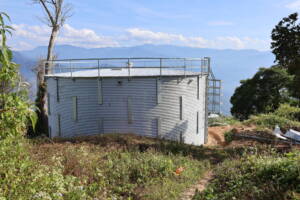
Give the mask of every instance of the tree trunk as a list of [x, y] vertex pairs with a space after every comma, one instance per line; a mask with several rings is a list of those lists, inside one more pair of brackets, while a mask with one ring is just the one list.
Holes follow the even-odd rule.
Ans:
[[[48, 46], [47, 61], [52, 60], [53, 60], [53, 50], [56, 38], [59, 30], [59, 26], [57, 25], [52, 28], [52, 32], [50, 38]], [[47, 65], [45, 69], [45, 74], [48, 74], [48, 72], [51, 72], [51, 67], [52, 67], [48, 62]]]
[[[52, 67], [51, 63], [46, 62], [44, 65], [40, 66], [40, 69], [39, 69], [37, 74], [38, 88], [37, 94], [36, 105], [39, 109], [38, 113], [39, 119], [37, 124], [37, 128], [36, 132], [39, 134], [43, 134], [43, 133], [49, 136], [47, 108], [47, 89], [46, 84], [44, 78], [45, 74], [51, 73], [51, 67]], [[48, 46], [47, 58], [46, 61], [52, 60], [53, 58], [53, 50], [56, 38], [59, 30], [59, 26], [53, 26]]]

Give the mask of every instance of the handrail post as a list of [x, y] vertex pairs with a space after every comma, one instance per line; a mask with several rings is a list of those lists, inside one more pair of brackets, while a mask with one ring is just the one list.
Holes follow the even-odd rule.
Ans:
[[204, 68], [205, 64], [205, 58], [202, 58], [201, 61], [200, 71], [201, 69], [201, 75], [203, 75], [205, 71], [204, 70], [205, 66]]
[[72, 79], [72, 72], [73, 72], [71, 60], [69, 61], [70, 65], [71, 77]]
[[209, 75], [211, 70], [210, 69], [210, 57], [205, 57], [205, 58], [207, 62], [207, 74]]
[[131, 77], [130, 70], [131, 66], [130, 62], [130, 58], [128, 58], [127, 66], [128, 70], [128, 76], [130, 81], [130, 75]]
[[100, 76], [100, 60], [98, 58], [97, 62], [98, 66], [98, 79]]
[[160, 79], [162, 75], [162, 58], [160, 58]]
[[186, 59], [184, 57], [184, 75], [186, 78]]

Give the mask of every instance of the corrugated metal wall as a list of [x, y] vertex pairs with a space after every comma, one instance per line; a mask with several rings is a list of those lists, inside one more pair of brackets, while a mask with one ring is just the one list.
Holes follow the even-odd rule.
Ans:
[[[50, 101], [49, 109], [50, 108], [49, 122], [52, 137], [59, 136], [59, 131], [62, 137], [68, 137], [78, 135], [87, 135], [103, 133], [134, 133], [147, 136], [164, 138], [174, 140], [180, 140], [180, 137], [186, 143], [199, 145], [204, 143], [205, 125], [205, 105], [206, 97], [205, 93], [206, 81], [206, 76], [192, 77], [150, 77], [130, 78], [104, 78], [100, 80], [93, 78], [78, 78], [74, 79], [68, 78], [47, 78], [48, 90], [48, 97]], [[59, 95], [59, 103], [57, 100], [57, 95]]]

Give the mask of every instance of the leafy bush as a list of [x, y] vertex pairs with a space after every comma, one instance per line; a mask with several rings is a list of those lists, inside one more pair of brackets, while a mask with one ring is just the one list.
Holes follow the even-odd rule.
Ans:
[[279, 108], [272, 113], [255, 115], [250, 117], [251, 118], [243, 123], [248, 124], [252, 124], [256, 125], [260, 127], [264, 127], [272, 129], [276, 126], [274, 125], [279, 125], [281, 128], [286, 129], [292, 128], [299, 129], [300, 127], [299, 117], [300, 115], [300, 108], [296, 107], [293, 107], [287, 104], [281, 104]]
[[53, 165], [49, 166], [41, 164], [33, 160], [27, 150], [29, 147], [26, 141], [20, 137], [19, 138], [11, 137], [0, 141], [0, 176], [2, 177], [0, 180], [0, 199], [77, 199], [85, 199], [87, 196], [87, 188], [83, 188], [78, 178], [68, 175], [64, 177], [63, 170], [64, 170], [60, 160], [53, 156]]
[[300, 121], [300, 108], [298, 107], [294, 107], [288, 104], [281, 104], [279, 108], [273, 112], [275, 113], [274, 114], [279, 116], [282, 117], [295, 121]]
[[18, 65], [12, 61], [12, 51], [7, 47], [6, 42], [6, 32], [10, 33], [12, 29], [11, 27], [6, 25], [4, 19], [9, 19], [8, 15], [4, 13], [0, 12], [0, 42], [1, 40], [0, 49], [0, 140], [5, 138], [9, 136], [16, 136], [24, 134], [26, 132], [26, 128], [29, 117], [32, 121], [34, 127], [36, 120], [36, 116], [30, 105], [27, 94], [27, 90], [22, 86], [24, 85], [18, 73]]
[[225, 200], [238, 199], [249, 200], [253, 199], [262, 200], [271, 200], [275, 199], [280, 200], [295, 199], [299, 199], [300, 187], [299, 188], [300, 182], [300, 152], [294, 152], [283, 155], [285, 156], [275, 155], [264, 156], [254, 155], [238, 160], [228, 160], [215, 170], [215, 178], [205, 191], [202, 193], [197, 193], [194, 197], [195, 200]]
[[233, 140], [233, 133], [231, 129], [230, 131], [228, 131], [224, 133], [224, 137], [226, 142], [229, 143]]

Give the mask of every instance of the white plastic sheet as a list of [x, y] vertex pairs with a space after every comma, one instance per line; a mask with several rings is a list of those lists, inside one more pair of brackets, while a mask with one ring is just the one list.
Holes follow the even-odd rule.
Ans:
[[297, 141], [300, 141], [300, 132], [296, 131], [292, 129], [291, 129], [285, 133], [284, 136], [288, 138], [293, 139]]
[[286, 140], [286, 138], [281, 135], [282, 133], [279, 126], [277, 125], [276, 125], [274, 130], [273, 133], [276, 137], [281, 139]]

